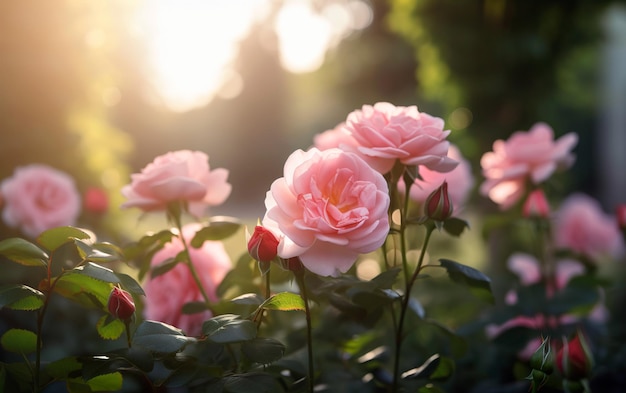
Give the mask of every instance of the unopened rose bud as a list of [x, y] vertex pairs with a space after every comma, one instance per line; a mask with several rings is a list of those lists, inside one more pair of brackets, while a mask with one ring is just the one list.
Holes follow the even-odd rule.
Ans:
[[257, 225], [253, 233], [248, 242], [248, 249], [249, 253], [256, 261], [269, 262], [276, 258], [279, 241], [274, 234], [263, 226]]
[[448, 186], [445, 180], [442, 185], [431, 193], [426, 200], [424, 205], [425, 215], [429, 218], [436, 221], [442, 221], [452, 216], [453, 211], [453, 207], [448, 194], [447, 186]]
[[91, 187], [86, 190], [84, 197], [84, 202], [83, 202], [85, 210], [97, 214], [102, 214], [107, 212], [109, 207], [109, 200], [108, 196], [104, 190], [100, 188], [95, 187]]
[[126, 291], [118, 287], [114, 287], [109, 297], [108, 302], [108, 309], [111, 314], [116, 317], [124, 321], [129, 320], [135, 312], [135, 305], [132, 296]]
[[550, 213], [550, 209], [549, 204], [545, 195], [542, 189], [536, 189], [529, 194], [523, 206], [522, 211], [523, 216], [528, 218], [533, 217], [548, 218]]
[[563, 347], [557, 352], [556, 359], [556, 363], [557, 367], [565, 379], [573, 381], [581, 380], [589, 377], [593, 368], [594, 360], [587, 340], [580, 329], [575, 336], [568, 342], [564, 343]]
[[616, 215], [618, 226], [622, 231], [626, 231], [626, 204], [621, 204], [617, 206], [616, 211]]
[[553, 366], [554, 358], [550, 345], [550, 341], [549, 337], [544, 339], [543, 339], [541, 344], [535, 352], [531, 357], [529, 363], [532, 368], [536, 370], [540, 370], [546, 374], [551, 374], [553, 370]]

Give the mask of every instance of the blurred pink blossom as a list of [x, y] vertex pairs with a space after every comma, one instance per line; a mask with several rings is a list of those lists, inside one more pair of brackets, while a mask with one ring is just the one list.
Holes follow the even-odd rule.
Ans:
[[[197, 301], [203, 301], [203, 297], [190, 272], [189, 268], [183, 263], [179, 263], [171, 270], [162, 275], [147, 279], [143, 286], [145, 294], [144, 318], [164, 322], [182, 329], [188, 335], [196, 336], [201, 334], [202, 322], [212, 316], [210, 311], [193, 314], [182, 314], [181, 310], [184, 304]], [[199, 249], [189, 246], [190, 258], [211, 301], [217, 301], [216, 289], [231, 268], [231, 260], [224, 247], [223, 243], [215, 241], [205, 241]], [[151, 263], [152, 267], [159, 265], [169, 258], [173, 258], [184, 249], [183, 244], [178, 237], [175, 237], [153, 256]], [[183, 229], [184, 239], [189, 243], [201, 225], [194, 223], [185, 225]]]
[[[486, 326], [486, 335], [491, 339], [515, 327], [522, 327], [538, 331], [537, 337], [530, 340], [518, 354], [521, 359], [529, 359], [542, 342], [540, 336], [544, 330], [553, 330], [562, 325], [571, 324], [579, 320], [577, 316], [567, 314], [557, 315], [546, 315], [539, 313], [531, 316], [520, 315], [511, 319], [500, 325], [492, 324]], [[508, 268], [517, 275], [522, 285], [527, 286], [539, 283], [543, 277], [539, 261], [534, 256], [524, 253], [514, 253], [507, 261]], [[554, 288], [546, 286], [546, 295], [549, 299], [557, 292], [563, 289], [572, 278], [584, 274], [584, 267], [580, 262], [568, 259], [557, 260], [555, 267], [555, 273]], [[608, 311], [601, 299], [587, 316], [590, 320], [600, 323], [606, 322], [608, 315]], [[518, 302], [517, 292], [512, 289], [506, 294], [505, 301], [508, 305], [512, 305]]]
[[199, 151], [181, 150], [179, 151], [169, 152], [156, 158], [138, 173], [131, 175], [132, 183], [122, 188], [122, 194], [128, 199], [121, 207], [137, 207], [145, 211], [165, 210], [168, 203], [176, 201], [186, 202], [190, 213], [197, 217], [202, 216], [206, 207], [222, 204], [231, 193], [231, 185], [227, 183], [228, 171], [222, 168], [211, 170], [208, 163], [209, 157], [204, 153]]
[[594, 260], [603, 256], [618, 257], [624, 250], [624, 242], [615, 218], [604, 213], [599, 203], [594, 199], [584, 194], [578, 193], [570, 196], [564, 201], [556, 214], [555, 224], [553, 228], [555, 243], [557, 247], [566, 248], [586, 256]]
[[353, 147], [357, 145], [356, 141], [345, 128], [345, 123], [342, 122], [333, 129], [328, 130], [314, 136], [314, 146], [320, 150], [326, 150], [332, 148], [341, 148], [345, 150], [348, 147]]
[[527, 218], [534, 217], [549, 218], [550, 214], [550, 206], [545, 194], [542, 189], [538, 188], [529, 193], [526, 199], [522, 208], [522, 215]]
[[274, 181], [265, 199], [267, 211], [262, 224], [279, 237], [278, 256], [287, 259], [298, 256], [306, 268], [319, 275], [328, 276], [346, 272], [355, 262], [359, 254], [373, 251], [379, 248], [385, 240], [389, 230], [388, 213], [389, 199], [387, 183], [381, 174], [372, 169], [368, 164], [356, 155], [338, 149], [320, 150], [313, 148], [308, 151], [297, 150], [289, 156], [284, 166], [284, 176]]
[[80, 213], [81, 207], [81, 199], [73, 179], [67, 174], [43, 164], [32, 164], [16, 168], [12, 177], [4, 180], [0, 185], [0, 189], [4, 205], [2, 216], [5, 223], [9, 226], [18, 228], [26, 235], [34, 238], [44, 231], [59, 226], [74, 225]]
[[[464, 158], [458, 148], [451, 144], [448, 153], [448, 157], [458, 162], [458, 166], [448, 173], [441, 173], [422, 166], [419, 167], [419, 172], [422, 179], [416, 179], [410, 191], [410, 199], [420, 204], [424, 203], [427, 197], [445, 181], [448, 183], [448, 193], [456, 214], [462, 210], [474, 185], [474, 179], [469, 161]], [[398, 185], [399, 191], [403, 193], [405, 189], [404, 181], [401, 179]]]
[[496, 140], [493, 144], [493, 151], [485, 153], [481, 159], [482, 172], [485, 179], [480, 188], [480, 192], [499, 205], [503, 209], [508, 209], [522, 197], [525, 191], [525, 183], [530, 180], [534, 184], [540, 184], [549, 178], [557, 169], [570, 167], [575, 158], [571, 152], [578, 140], [577, 134], [571, 133], [567, 134], [555, 141], [552, 128], [544, 123], [537, 123], [527, 132], [517, 131], [507, 140]]
[[450, 131], [443, 131], [444, 125], [443, 120], [424, 113], [419, 113], [416, 106], [403, 107], [384, 102], [380, 102], [373, 105], [364, 105], [362, 109], [353, 111], [348, 115], [344, 129], [353, 137], [357, 145], [349, 150], [355, 152], [376, 170], [383, 174], [389, 172], [397, 160], [406, 165], [421, 165], [440, 172], [448, 172], [455, 168], [457, 162], [448, 157], [448, 151], [449, 143], [446, 139]]

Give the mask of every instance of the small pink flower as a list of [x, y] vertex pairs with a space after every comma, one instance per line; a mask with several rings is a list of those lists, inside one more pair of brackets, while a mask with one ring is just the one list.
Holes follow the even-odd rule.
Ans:
[[525, 184], [528, 179], [535, 184], [540, 184], [549, 178], [557, 169], [569, 167], [575, 161], [571, 151], [578, 141], [577, 134], [571, 133], [563, 136], [555, 141], [552, 128], [544, 123], [537, 123], [528, 132], [520, 131], [516, 132], [506, 141], [498, 140], [493, 143], [493, 151], [485, 153], [481, 159], [482, 173], [486, 179], [480, 187], [480, 192], [499, 205], [503, 209], [508, 209], [522, 197], [525, 191]]
[[320, 150], [325, 150], [333, 148], [341, 148], [345, 150], [344, 147], [353, 147], [357, 145], [356, 141], [345, 128], [345, 123], [341, 123], [333, 129], [321, 133], [314, 136], [314, 146]]
[[346, 121], [345, 129], [356, 141], [357, 146], [350, 150], [356, 153], [381, 174], [389, 173], [397, 159], [405, 165], [421, 165], [438, 172], [450, 172], [458, 163], [448, 156], [449, 143], [446, 139], [450, 131], [444, 131], [444, 120], [419, 112], [416, 106], [403, 107], [384, 102], [378, 102], [374, 106], [364, 105], [361, 110], [356, 110], [349, 114]]
[[[448, 191], [451, 202], [455, 209], [456, 213], [460, 212], [465, 204], [474, 185], [474, 179], [469, 161], [464, 158], [458, 148], [454, 145], [450, 145], [448, 153], [448, 157], [458, 162], [458, 166], [451, 171], [446, 173], [438, 172], [422, 166], [419, 167], [419, 173], [422, 179], [416, 179], [410, 191], [410, 198], [421, 205], [431, 193], [445, 181], [448, 183]], [[398, 185], [399, 190], [403, 193], [405, 189], [404, 183], [401, 179]]]
[[523, 216], [529, 218], [531, 217], [548, 218], [550, 214], [550, 207], [545, 194], [542, 189], [536, 189], [531, 192], [528, 196], [522, 208], [522, 212]]
[[553, 229], [556, 246], [568, 249], [594, 259], [604, 256], [618, 257], [624, 251], [624, 242], [614, 218], [604, 213], [596, 200], [584, 194], [573, 194], [565, 200], [556, 214], [556, 221]]
[[262, 224], [280, 237], [278, 255], [285, 259], [299, 256], [304, 266], [316, 274], [327, 276], [347, 271], [355, 262], [359, 254], [373, 251], [379, 248], [385, 240], [389, 230], [388, 213], [389, 199], [387, 183], [381, 174], [375, 171], [356, 155], [338, 149], [320, 150], [314, 148], [306, 152], [298, 150], [291, 154], [284, 165], [284, 176], [274, 181], [266, 197], [265, 203], [267, 211]]
[[33, 164], [16, 168], [12, 177], [5, 180], [0, 184], [0, 188], [4, 203], [4, 208], [2, 216], [4, 221], [8, 226], [17, 227], [25, 234], [34, 238], [44, 231], [59, 226], [74, 225], [80, 213], [81, 205], [80, 195], [77, 190], [73, 179], [67, 174], [45, 165], [37, 164]]
[[122, 188], [122, 193], [128, 199], [121, 207], [138, 207], [145, 211], [165, 210], [169, 202], [177, 201], [186, 202], [190, 213], [197, 217], [202, 216], [206, 207], [218, 205], [224, 202], [231, 193], [231, 185], [227, 183], [228, 171], [221, 168], [210, 170], [207, 154], [198, 151], [180, 150], [156, 157], [153, 162], [147, 165], [140, 173], [131, 175], [132, 183]]
[[96, 214], [103, 214], [107, 212], [109, 207], [109, 199], [107, 193], [103, 189], [96, 187], [89, 187], [85, 192], [83, 200], [84, 209], [89, 212]]
[[[182, 329], [189, 335], [195, 336], [200, 335], [203, 321], [213, 316], [209, 311], [193, 314], [181, 314], [181, 308], [188, 302], [203, 301], [202, 295], [192, 276], [188, 267], [184, 263], [180, 263], [171, 270], [162, 275], [147, 280], [143, 287], [146, 294], [144, 313], [145, 318], [170, 324]], [[205, 241], [200, 248], [194, 248], [189, 245], [190, 257], [192, 261], [206, 292], [212, 301], [217, 301], [216, 288], [231, 268], [231, 260], [224, 247], [223, 243], [215, 241]], [[184, 248], [180, 238], [174, 238], [153, 256], [151, 263], [153, 267], [163, 263], [166, 259], [174, 257]], [[200, 226], [199, 224], [188, 224], [183, 227], [184, 238], [188, 244]]]
[[424, 213], [426, 217], [436, 221], [442, 221], [452, 216], [454, 209], [448, 193], [448, 185], [446, 181], [444, 181], [441, 186], [433, 191], [426, 200], [424, 204]]

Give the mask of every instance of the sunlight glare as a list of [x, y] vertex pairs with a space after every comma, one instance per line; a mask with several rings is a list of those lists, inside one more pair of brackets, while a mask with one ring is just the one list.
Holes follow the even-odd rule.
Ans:
[[261, 0], [230, 0], [226, 2], [216, 2], [201, 0], [185, 0], [184, 5], [178, 0], [159, 0], [146, 2], [139, 17], [148, 43], [149, 62], [152, 74], [150, 77], [166, 106], [173, 110], [182, 111], [207, 104], [219, 91], [222, 86], [230, 87], [230, 91], [221, 96], [232, 98], [242, 89], [232, 89], [232, 82], [224, 79], [225, 75], [238, 80], [228, 68], [237, 55], [239, 41], [246, 36], [261, 6], [266, 6], [268, 2]]

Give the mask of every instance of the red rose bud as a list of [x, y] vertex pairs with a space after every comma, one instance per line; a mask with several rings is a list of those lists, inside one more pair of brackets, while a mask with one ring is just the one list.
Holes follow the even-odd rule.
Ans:
[[618, 225], [621, 230], [626, 231], [626, 204], [621, 204], [617, 206], [616, 211], [616, 216]]
[[431, 219], [437, 221], [442, 221], [450, 217], [453, 212], [453, 208], [447, 189], [447, 183], [445, 180], [442, 185], [430, 194], [426, 200], [424, 206], [426, 216]]
[[248, 242], [248, 249], [249, 253], [256, 261], [269, 262], [276, 258], [279, 241], [274, 234], [263, 226], [257, 225], [255, 228], [254, 232]]
[[549, 204], [545, 195], [542, 189], [536, 189], [529, 194], [522, 208], [522, 212], [524, 217], [528, 218], [533, 217], [548, 218], [550, 213], [550, 209]]
[[89, 187], [86, 191], [84, 195], [84, 206], [85, 210], [97, 214], [101, 214], [106, 213], [109, 207], [109, 201], [108, 196], [104, 190], [100, 188], [94, 187]]
[[575, 337], [568, 342], [564, 344], [562, 348], [557, 352], [556, 359], [556, 365], [561, 373], [566, 379], [575, 381], [584, 379], [589, 377], [594, 363], [593, 356], [586, 338], [579, 330]]
[[111, 314], [116, 317], [124, 321], [130, 319], [134, 313], [136, 308], [132, 296], [128, 292], [123, 290], [118, 287], [114, 287], [109, 297], [108, 304], [108, 309]]

